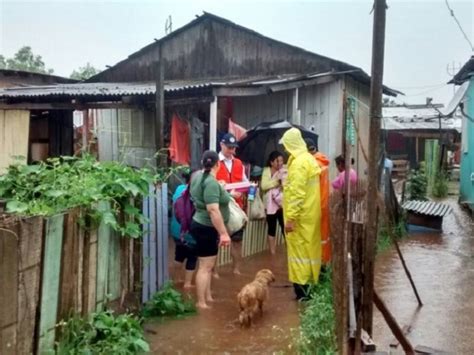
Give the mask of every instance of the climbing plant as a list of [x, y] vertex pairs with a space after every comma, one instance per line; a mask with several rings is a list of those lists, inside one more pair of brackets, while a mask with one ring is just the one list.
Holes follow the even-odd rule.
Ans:
[[[142, 198], [148, 194], [150, 184], [166, 181], [172, 171], [166, 168], [155, 171], [148, 169], [135, 169], [118, 162], [98, 162], [92, 155], [86, 155], [81, 158], [69, 157], [51, 158], [36, 165], [23, 165], [17, 164], [9, 167], [6, 174], [0, 177], [0, 198], [6, 200], [6, 208], [8, 212], [24, 215], [35, 215], [48, 216], [63, 212], [74, 207], [82, 207], [91, 221], [95, 222], [102, 221], [123, 235], [135, 238], [139, 236], [144, 217], [139, 209], [134, 206], [132, 198]], [[98, 201], [110, 202], [111, 209], [106, 211], [99, 209]], [[122, 211], [127, 215], [126, 219], [119, 218]]]

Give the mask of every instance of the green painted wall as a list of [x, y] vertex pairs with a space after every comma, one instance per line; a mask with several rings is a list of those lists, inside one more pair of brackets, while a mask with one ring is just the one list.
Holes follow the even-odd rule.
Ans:
[[[461, 157], [460, 196], [461, 202], [468, 204], [474, 212], [474, 135], [474, 123], [464, 117], [463, 125], [463, 129]], [[471, 77], [469, 87], [464, 99], [465, 111], [470, 117], [474, 117], [474, 77]]]

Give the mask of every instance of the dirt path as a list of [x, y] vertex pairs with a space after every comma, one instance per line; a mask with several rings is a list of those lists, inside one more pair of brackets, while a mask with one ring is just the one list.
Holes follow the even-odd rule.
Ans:
[[213, 281], [213, 288], [216, 300], [212, 309], [184, 319], [176, 319], [151, 322], [145, 326], [147, 337], [150, 342], [153, 353], [168, 354], [234, 354], [238, 353], [269, 354], [280, 351], [287, 352], [293, 352], [289, 348], [292, 333], [291, 329], [297, 328], [299, 324], [298, 305], [294, 298], [292, 287], [271, 287], [270, 292], [270, 300], [264, 307], [264, 314], [251, 329], [241, 329], [237, 322], [238, 308], [236, 301], [236, 295], [243, 285], [251, 281], [256, 272], [263, 268], [270, 268], [275, 273], [276, 279], [274, 286], [288, 285], [286, 261], [286, 253], [281, 246], [273, 262], [266, 252], [246, 259], [242, 269], [243, 275], [237, 276], [232, 274], [229, 267], [219, 268], [220, 279]]
[[[413, 277], [421, 298], [425, 305], [418, 310], [417, 302], [394, 249], [390, 250], [378, 256], [376, 263], [376, 288], [401, 326], [411, 324], [412, 330], [408, 336], [413, 345], [423, 345], [457, 354], [474, 354], [474, 223], [458, 205], [455, 197], [450, 197], [446, 202], [452, 206], [454, 212], [445, 218], [443, 226], [444, 230], [442, 234], [413, 234], [401, 243], [401, 248]], [[374, 315], [374, 339], [381, 350], [389, 349], [392, 336], [380, 313], [376, 311]]]

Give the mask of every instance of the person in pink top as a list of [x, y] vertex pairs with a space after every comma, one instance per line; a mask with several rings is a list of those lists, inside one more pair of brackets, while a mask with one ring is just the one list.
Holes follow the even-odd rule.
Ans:
[[[344, 156], [340, 155], [339, 156], [335, 158], [336, 166], [339, 172], [336, 178], [331, 183], [334, 190], [341, 190], [344, 188], [345, 180], [345, 160]], [[356, 184], [358, 179], [357, 174], [354, 169], [351, 168], [349, 174], [349, 180], [351, 184]], [[352, 158], [351, 164], [354, 164], [354, 160]]]
[[261, 183], [261, 188], [264, 194], [263, 200], [265, 205], [267, 223], [268, 225], [268, 243], [270, 252], [273, 256], [276, 252], [276, 232], [277, 224], [278, 222], [283, 232], [284, 230], [284, 226], [282, 204], [282, 191], [283, 183], [286, 178], [287, 172], [283, 165], [283, 153], [275, 151], [270, 154], [268, 159], [267, 166], [263, 169]]

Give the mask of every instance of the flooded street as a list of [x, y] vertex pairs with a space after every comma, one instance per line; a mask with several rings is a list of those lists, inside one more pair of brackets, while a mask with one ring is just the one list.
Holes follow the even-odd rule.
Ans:
[[[451, 197], [446, 201], [453, 209], [453, 213], [445, 217], [442, 233], [422, 233], [412, 234], [399, 243], [424, 305], [420, 308], [394, 248], [379, 255], [376, 261], [376, 289], [401, 326], [410, 326], [408, 337], [414, 346], [421, 345], [456, 354], [473, 354], [474, 348], [474, 223], [458, 205], [455, 197]], [[273, 261], [267, 253], [258, 254], [245, 260], [241, 276], [232, 275], [229, 265], [219, 269], [220, 279], [213, 280], [213, 288], [216, 301], [211, 309], [183, 319], [156, 320], [145, 324], [146, 334], [153, 353], [180, 354], [231, 354], [242, 353], [271, 354], [276, 352], [297, 353], [289, 347], [299, 323], [298, 305], [293, 299], [293, 291], [287, 282], [286, 251], [281, 246], [276, 257]], [[238, 311], [236, 296], [241, 287], [252, 280], [255, 272], [263, 268], [273, 269], [277, 280], [270, 290], [270, 301], [265, 305], [263, 318], [258, 318], [252, 329], [241, 329], [237, 321]], [[394, 339], [381, 314], [375, 308], [374, 317], [374, 339], [380, 351], [388, 351]], [[403, 353], [399, 346], [393, 353]]]
[[[261, 353], [270, 354], [274, 352], [292, 352], [289, 348], [291, 341], [291, 329], [297, 328], [299, 324], [298, 305], [294, 298], [293, 289], [285, 286], [289, 285], [287, 277], [286, 251], [280, 246], [274, 262], [267, 253], [258, 254], [245, 260], [242, 269], [242, 275], [238, 276], [232, 274], [230, 267], [226, 266], [219, 269], [220, 278], [213, 281], [213, 292], [216, 300], [211, 310], [201, 311], [197, 314], [184, 319], [172, 319], [147, 323], [145, 327], [147, 336], [153, 353], [182, 354], [191, 354]], [[270, 289], [270, 299], [264, 306], [264, 314], [262, 318], [258, 318], [251, 329], [241, 329], [237, 321], [238, 311], [236, 295], [244, 285], [252, 280], [256, 272], [263, 268], [270, 268], [276, 276], [276, 281]]]
[[[452, 206], [454, 212], [444, 218], [442, 234], [410, 234], [400, 245], [424, 306], [420, 308], [395, 250], [391, 249], [379, 255], [376, 261], [376, 289], [401, 327], [410, 325], [412, 329], [407, 336], [414, 346], [422, 345], [457, 354], [474, 354], [474, 223], [458, 205], [455, 197], [450, 197], [445, 202]], [[380, 350], [388, 350], [393, 337], [381, 314], [375, 309], [374, 316], [374, 339]]]

